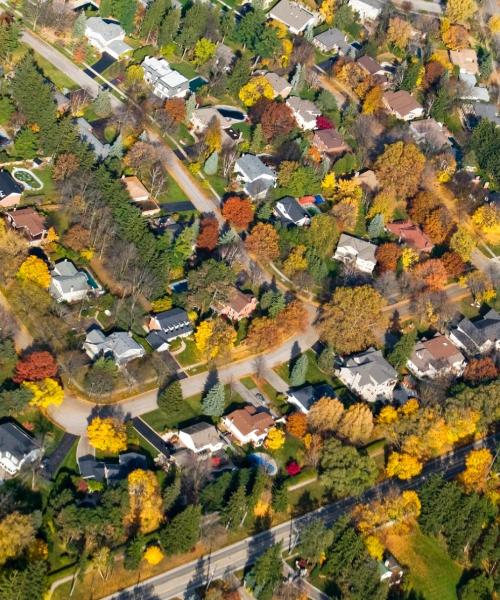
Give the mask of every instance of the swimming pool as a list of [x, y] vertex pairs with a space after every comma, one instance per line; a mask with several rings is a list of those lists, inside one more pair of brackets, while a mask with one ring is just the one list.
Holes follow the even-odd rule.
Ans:
[[227, 108], [217, 107], [218, 112], [224, 117], [227, 118], [235, 120], [244, 121], [246, 117], [244, 113], [236, 109], [231, 109]]
[[251, 454], [248, 458], [251, 464], [264, 468], [265, 471], [269, 476], [274, 477], [278, 472], [278, 466], [276, 462], [269, 454], [259, 452]]

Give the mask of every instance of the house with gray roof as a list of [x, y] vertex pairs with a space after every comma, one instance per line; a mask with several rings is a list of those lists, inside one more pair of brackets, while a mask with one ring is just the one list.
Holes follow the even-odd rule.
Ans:
[[267, 72], [264, 76], [271, 86], [274, 93], [274, 97], [287, 98], [292, 90], [292, 86], [287, 79], [273, 72]]
[[336, 374], [343, 383], [352, 391], [368, 402], [384, 401], [391, 401], [394, 389], [397, 383], [397, 372], [384, 358], [381, 351], [372, 348], [365, 351], [341, 360], [336, 370]]
[[309, 215], [302, 205], [297, 200], [297, 199], [291, 196], [286, 196], [278, 201], [273, 210], [274, 215], [286, 226], [294, 225], [300, 227], [309, 225], [311, 220]]
[[175, 308], [151, 315], [147, 324], [147, 328], [149, 332], [146, 339], [153, 349], [160, 352], [167, 350], [171, 342], [176, 339], [189, 336], [193, 333], [193, 327], [188, 317], [187, 312], [183, 309], [177, 307]]
[[148, 469], [148, 464], [147, 459], [144, 455], [133, 452], [127, 452], [119, 455], [118, 462], [110, 460], [98, 460], [92, 455], [86, 455], [78, 458], [78, 465], [81, 477], [86, 480], [93, 480], [101, 483], [106, 481], [109, 485], [113, 485], [126, 478], [133, 471], [137, 469]]
[[[87, 120], [80, 116], [76, 121], [76, 125], [81, 139], [91, 147], [96, 157], [100, 160], [104, 160], [112, 153], [113, 145], [99, 139], [91, 124]], [[121, 143], [121, 136], [119, 135], [113, 144]]]
[[108, 19], [103, 19], [100, 17], [91, 17], [86, 20], [85, 35], [89, 43], [102, 53], [106, 53], [117, 59], [125, 53], [132, 50], [131, 46], [124, 42], [125, 32], [119, 23]]
[[118, 331], [107, 335], [101, 330], [97, 328], [92, 328], [87, 333], [83, 348], [89, 357], [93, 360], [103, 356], [112, 359], [119, 367], [124, 365], [130, 361], [145, 355], [145, 351], [143, 347], [134, 340], [130, 332]]
[[348, 0], [348, 4], [354, 11], [358, 13], [363, 21], [365, 20], [374, 21], [381, 15], [383, 3], [378, 0]]
[[334, 391], [329, 385], [307, 385], [302, 387], [288, 390], [286, 400], [291, 404], [298, 408], [298, 410], [304, 414], [308, 414], [311, 407], [317, 400], [323, 396], [334, 397], [335, 395]]
[[377, 247], [376, 245], [366, 241], [347, 234], [341, 234], [335, 253], [333, 258], [345, 264], [352, 264], [357, 269], [363, 272], [371, 274], [376, 266], [376, 259], [375, 254]]
[[321, 114], [321, 112], [317, 106], [310, 100], [305, 100], [295, 96], [288, 98], [286, 103], [290, 108], [299, 127], [304, 130], [312, 130], [316, 128], [317, 119]]
[[189, 80], [176, 70], [171, 68], [169, 63], [165, 59], [146, 56], [142, 63], [142, 67], [144, 72], [144, 80], [151, 85], [154, 94], [161, 99], [186, 96], [189, 91]]
[[347, 40], [347, 36], [343, 32], [336, 28], [331, 28], [317, 35], [313, 38], [312, 43], [320, 50], [325, 53], [335, 52], [341, 54], [347, 54], [349, 51], [350, 45]]
[[243, 190], [252, 198], [257, 199], [265, 197], [268, 190], [276, 185], [276, 176], [273, 170], [264, 164], [260, 158], [251, 154], [244, 154], [235, 162], [234, 171], [237, 177], [243, 185]]
[[269, 17], [278, 21], [286, 25], [290, 32], [296, 35], [304, 32], [308, 28], [316, 25], [318, 21], [318, 15], [307, 9], [302, 5], [288, 0], [280, 0], [269, 12]]
[[188, 449], [197, 454], [203, 453], [208, 454], [212, 454], [219, 451], [224, 447], [224, 443], [214, 425], [206, 422], [200, 422], [189, 426], [180, 430], [178, 436], [181, 443]]
[[491, 308], [484, 316], [473, 321], [465, 317], [450, 332], [450, 340], [457, 346], [465, 351], [468, 355], [484, 354], [493, 350], [500, 351], [500, 314], [495, 310]]
[[459, 376], [463, 373], [465, 367], [466, 361], [464, 356], [456, 345], [448, 338], [438, 333], [429, 339], [423, 338], [416, 342], [412, 353], [407, 362], [408, 369], [418, 378], [434, 379], [436, 378], [450, 375]]
[[9, 476], [15, 475], [23, 466], [31, 463], [41, 457], [42, 450], [38, 442], [14, 421], [6, 421], [0, 424], [0, 478], [2, 478], [1, 470], [5, 471]]
[[56, 264], [51, 273], [51, 282], [49, 290], [50, 294], [55, 298], [57, 302], [66, 302], [71, 303], [83, 300], [92, 289], [89, 283], [87, 273], [77, 270], [71, 261], [64, 259]]

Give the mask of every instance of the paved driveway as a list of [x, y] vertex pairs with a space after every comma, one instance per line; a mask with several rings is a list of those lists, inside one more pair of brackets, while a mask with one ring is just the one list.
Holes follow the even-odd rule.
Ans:
[[85, 69], [84, 72], [90, 77], [94, 79], [96, 77], [96, 73], [101, 74], [110, 66], [117, 60], [107, 53], [103, 53], [101, 57], [97, 62], [92, 65], [90, 69]]

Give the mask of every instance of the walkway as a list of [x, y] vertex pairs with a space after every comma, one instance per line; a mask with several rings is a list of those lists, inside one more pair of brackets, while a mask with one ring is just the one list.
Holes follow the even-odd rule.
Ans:
[[17, 352], [20, 352], [31, 346], [35, 341], [24, 324], [20, 322], [13, 312], [7, 299], [1, 290], [0, 292], [0, 305], [10, 316], [15, 326], [14, 341]]

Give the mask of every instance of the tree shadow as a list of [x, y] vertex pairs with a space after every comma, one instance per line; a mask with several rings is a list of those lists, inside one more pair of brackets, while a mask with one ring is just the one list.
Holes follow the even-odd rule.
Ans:
[[217, 369], [214, 367], [209, 370], [203, 389], [202, 395], [204, 396], [220, 381]]

